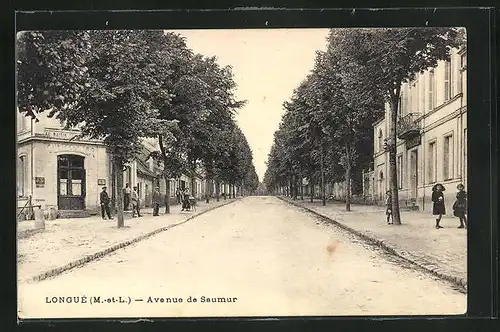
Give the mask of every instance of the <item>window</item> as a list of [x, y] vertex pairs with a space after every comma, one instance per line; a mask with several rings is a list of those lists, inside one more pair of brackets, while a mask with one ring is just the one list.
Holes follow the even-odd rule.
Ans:
[[21, 132], [25, 130], [26, 129], [25, 126], [25, 120], [23, 115], [19, 115], [18, 113], [18, 128], [19, 132]]
[[467, 53], [465, 53], [461, 55], [461, 69], [462, 71], [467, 69]]
[[434, 70], [430, 70], [429, 73], [429, 82], [428, 95], [428, 109], [431, 110], [433, 109], [435, 104], [434, 101]]
[[24, 197], [25, 195], [26, 175], [26, 156], [20, 156], [18, 160], [18, 177], [17, 181], [18, 195], [20, 197]]
[[428, 179], [429, 183], [433, 183], [436, 182], [436, 177], [437, 179], [436, 173], [437, 169], [436, 168], [436, 141], [429, 143], [428, 154]]
[[400, 95], [399, 102], [399, 112], [403, 117], [404, 113], [404, 108], [405, 106], [403, 102], [403, 92], [402, 90]]
[[416, 80], [414, 85], [415, 99], [415, 107], [413, 108], [415, 112], [419, 112], [420, 110], [420, 88], [418, 80]]
[[466, 82], [464, 82], [464, 77], [467, 66], [467, 64], [466, 53], [465, 53], [461, 55], [460, 64], [460, 71], [459, 88], [459, 92], [462, 93], [464, 92], [464, 84], [466, 84]]
[[383, 134], [382, 129], [379, 129], [378, 141], [379, 143], [379, 151], [382, 151], [383, 149]]
[[398, 185], [399, 189], [402, 189], [403, 187], [403, 157], [402, 155], [398, 155], [397, 158], [397, 167]]
[[408, 88], [408, 104], [406, 108], [407, 108], [407, 112], [405, 114], [411, 113], [414, 108], [413, 101], [413, 91], [412, 87], [414, 86], [414, 83], [411, 83]]
[[175, 189], [176, 181], [174, 180], [170, 180], [170, 195], [171, 197], [175, 197], [176, 187]]
[[132, 173], [131, 168], [130, 166], [127, 166], [126, 169], [124, 176], [124, 185], [129, 184], [130, 187], [132, 177]]
[[453, 137], [454, 136], [450, 135], [444, 138], [443, 153], [443, 176], [444, 180], [448, 180], [453, 178]]
[[445, 62], [444, 70], [445, 68], [444, 79], [444, 85], [445, 101], [449, 100], [451, 97], [451, 63], [449, 60]]
[[425, 106], [426, 108], [425, 101], [425, 81], [422, 76], [420, 81], [419, 94], [419, 112], [421, 111], [425, 111]]

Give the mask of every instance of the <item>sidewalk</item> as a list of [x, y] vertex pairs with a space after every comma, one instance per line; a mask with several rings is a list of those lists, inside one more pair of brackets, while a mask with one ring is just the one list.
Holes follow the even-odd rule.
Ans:
[[[221, 201], [211, 200], [209, 204], [199, 201], [195, 212], [182, 212], [179, 205], [171, 206], [171, 214], [167, 215], [163, 214], [164, 208], [160, 208], [160, 216], [154, 217], [149, 213], [151, 209], [144, 209], [143, 218], [125, 218], [125, 228], [117, 228], [117, 219], [111, 220], [103, 220], [99, 215], [87, 218], [59, 219], [46, 221], [46, 227], [43, 231], [24, 238], [19, 238], [17, 242], [18, 274], [18, 281], [23, 282], [30, 280], [39, 275], [53, 269], [59, 268], [70, 263], [84, 258], [128, 241], [132, 241], [164, 227], [172, 226], [203, 212], [238, 200], [238, 199], [219, 200]], [[34, 227], [34, 221], [23, 221], [18, 224], [18, 233]]]
[[463, 229], [457, 229], [459, 223], [458, 219], [450, 216], [443, 216], [441, 223], [443, 229], [435, 230], [435, 219], [429, 212], [417, 212], [401, 211], [402, 226], [386, 225], [385, 207], [355, 204], [351, 204], [351, 212], [346, 212], [345, 203], [328, 201], [325, 207], [318, 198], [312, 203], [304, 197], [303, 201], [299, 199], [294, 201], [287, 197], [279, 197], [289, 202], [304, 207], [333, 220], [359, 234], [383, 244], [387, 247], [394, 250], [398, 255], [407, 259], [445, 279], [466, 287], [467, 281], [467, 231]]

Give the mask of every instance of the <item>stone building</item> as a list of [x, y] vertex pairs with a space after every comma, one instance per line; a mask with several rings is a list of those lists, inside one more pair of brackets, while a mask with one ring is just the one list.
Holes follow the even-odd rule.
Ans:
[[[466, 63], [467, 49], [453, 50], [449, 61], [440, 61], [438, 66], [417, 75], [415, 79], [402, 85], [397, 133], [397, 171], [400, 205], [414, 207], [424, 211], [432, 211], [431, 189], [435, 183], [442, 183], [445, 187], [445, 201], [448, 215], [452, 213], [451, 207], [455, 199], [456, 187], [460, 182], [467, 186], [467, 94]], [[385, 193], [389, 188], [389, 154], [384, 149], [384, 143], [389, 133], [389, 109], [386, 104], [385, 116], [374, 124], [374, 169], [364, 174], [364, 181], [370, 189], [372, 198], [379, 202], [384, 200]]]
[[[43, 113], [38, 116], [38, 122], [17, 113], [17, 184], [18, 208], [22, 208], [30, 198], [33, 205], [39, 205], [45, 210], [52, 210], [61, 217], [80, 217], [98, 213], [100, 208], [99, 195], [103, 186], [107, 186], [113, 201], [117, 191], [113, 178], [113, 169], [110, 156], [101, 141], [75, 138], [79, 133], [79, 129], [64, 130], [60, 122], [54, 118], [49, 118]], [[178, 188], [190, 187], [191, 180], [184, 175], [178, 179], [170, 179], [170, 192], [166, 193], [166, 185], [161, 173], [162, 164], [158, 164], [148, 157], [150, 152], [156, 150], [157, 142], [153, 139], [143, 139], [143, 149], [136, 159], [130, 162], [124, 172], [124, 184], [129, 183], [130, 187], [137, 186], [142, 207], [150, 207], [153, 188], [159, 186], [161, 195], [169, 195], [171, 203], [176, 203], [176, 192]], [[195, 179], [196, 187], [196, 197], [200, 199], [206, 194], [206, 184], [201, 169]]]

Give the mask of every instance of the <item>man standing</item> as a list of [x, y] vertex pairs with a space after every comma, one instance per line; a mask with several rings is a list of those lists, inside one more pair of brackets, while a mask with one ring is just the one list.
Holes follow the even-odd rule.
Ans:
[[131, 193], [131, 190], [128, 183], [126, 183], [126, 185], [124, 189], [123, 188], [124, 200], [124, 210], [126, 211], [129, 209]]
[[177, 188], [176, 192], [177, 202], [179, 204], [181, 204], [182, 200], [182, 193], [180, 189], [181, 188]]
[[138, 187], [136, 186], [134, 186], [131, 194], [132, 212], [132, 217], [135, 217], [136, 214], [136, 212], [138, 217], [142, 217], [140, 214], [140, 204], [138, 192], [137, 193]]
[[102, 192], [100, 194], [101, 214], [103, 219], [106, 220], [106, 219], [105, 212], [110, 220], [111, 219], [112, 219], [109, 206], [110, 200], [108, 193], [106, 191], [107, 188], [105, 186], [102, 188]]
[[159, 205], [161, 201], [161, 195], [159, 191], [159, 187], [155, 187], [155, 189], [153, 193], [152, 201], [153, 205], [153, 216], [158, 216], [159, 214]]

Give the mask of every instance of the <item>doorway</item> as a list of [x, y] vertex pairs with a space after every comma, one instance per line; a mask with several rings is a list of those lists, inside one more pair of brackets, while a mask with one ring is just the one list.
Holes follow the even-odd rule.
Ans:
[[418, 150], [412, 150], [410, 153], [410, 184], [411, 198], [415, 198], [415, 200], [418, 196]]
[[384, 201], [385, 194], [386, 192], [385, 185], [385, 181], [384, 174], [382, 170], [381, 171], [380, 169], [378, 178], [379, 186], [379, 201]]
[[61, 210], [85, 210], [86, 183], [85, 178], [84, 157], [73, 155], [62, 155], [58, 157], [57, 169], [58, 179], [57, 187], [58, 193], [58, 208]]

